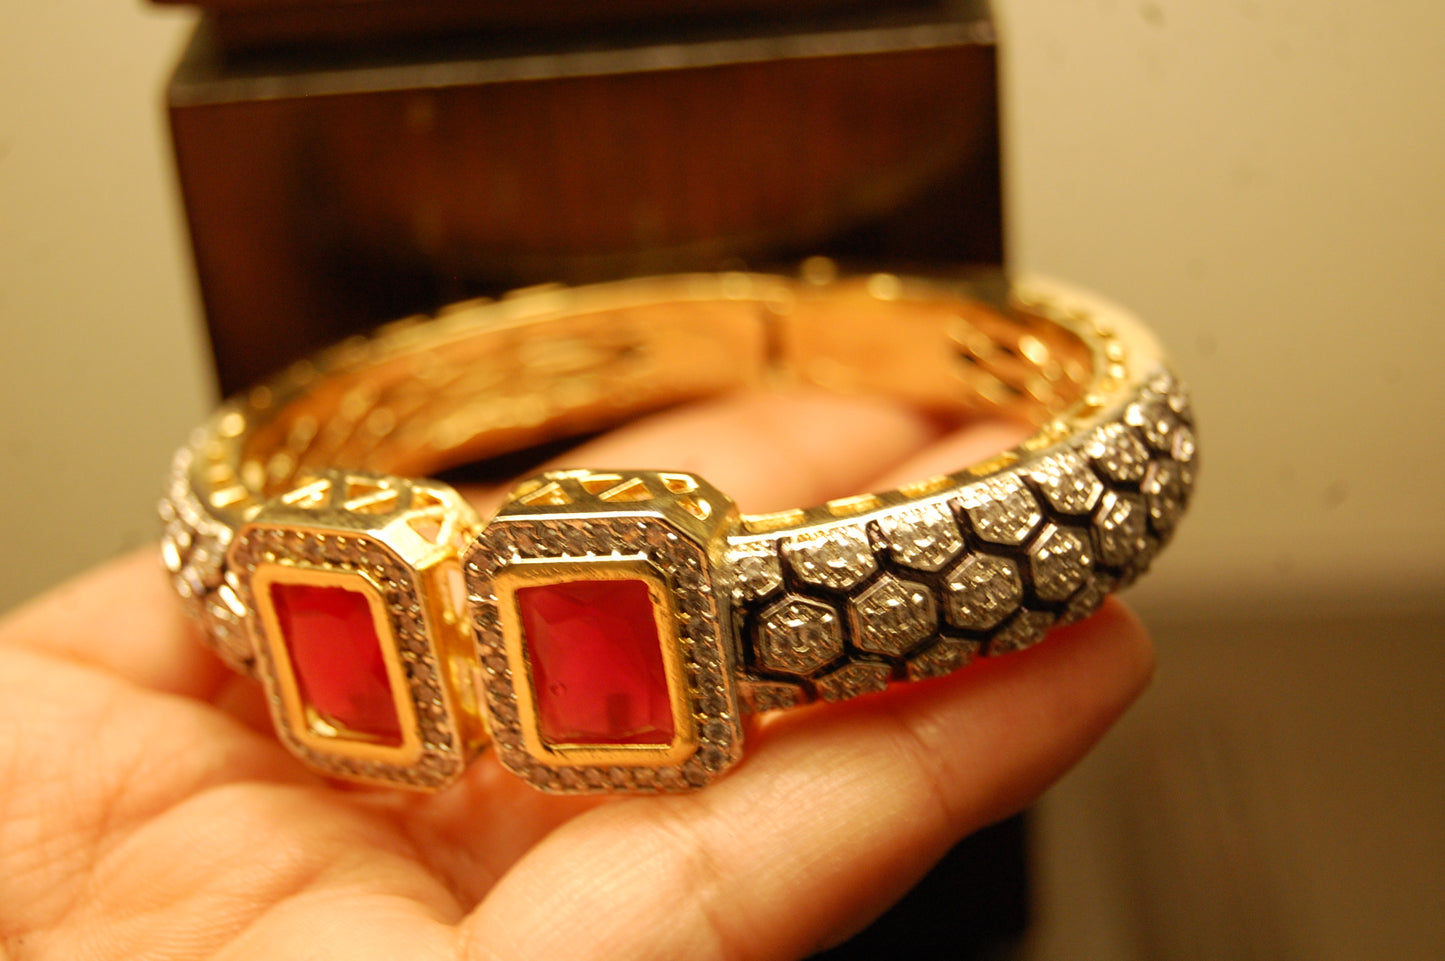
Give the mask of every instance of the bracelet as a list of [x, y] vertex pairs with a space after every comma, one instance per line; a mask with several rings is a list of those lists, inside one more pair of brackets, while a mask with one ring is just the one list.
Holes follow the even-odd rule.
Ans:
[[[177, 593], [224, 661], [263, 682], [279, 739], [306, 764], [328, 778], [433, 790], [453, 782], [489, 743], [505, 766], [541, 790], [564, 793], [677, 791], [703, 787], [742, 757], [745, 713], [858, 696], [895, 682], [931, 678], [1038, 641], [1052, 626], [1080, 619], [1145, 570], [1181, 519], [1198, 464], [1189, 401], [1152, 338], [1128, 313], [1081, 291], [1044, 281], [1015, 284], [1006, 308], [992, 306], [966, 285], [879, 275], [838, 280], [813, 261], [801, 279], [749, 274], [678, 275], [575, 288], [541, 288], [454, 307], [344, 342], [225, 403], [176, 455], [162, 511], [162, 556]], [[749, 386], [792, 382], [886, 395], [953, 415], [995, 414], [1027, 420], [1036, 431], [1018, 447], [941, 477], [796, 510], [747, 516], [704, 479], [679, 470], [563, 470], [524, 478], [486, 522], [451, 486], [421, 475], [613, 426], [666, 406]]]

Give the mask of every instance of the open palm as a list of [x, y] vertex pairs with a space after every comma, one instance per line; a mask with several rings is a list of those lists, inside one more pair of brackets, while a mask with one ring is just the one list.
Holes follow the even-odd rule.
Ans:
[[[1150, 644], [1135, 620], [1117, 602], [1027, 651], [977, 663], [954, 675], [861, 698], [763, 717], [750, 728], [746, 759], [721, 782], [693, 795], [603, 799], [545, 797], [508, 775], [488, 753], [451, 790], [428, 796], [339, 788], [311, 775], [275, 742], [257, 686], [230, 674], [196, 640], [149, 551], [111, 564], [25, 607], [0, 624], [0, 961], [157, 958], [538, 959], [796, 958], [845, 937], [883, 910], [960, 837], [1020, 808], [1078, 759], [1143, 687], [1151, 666]], [[1009, 441], [1008, 428], [943, 432], [911, 412], [857, 400], [745, 396], [664, 414], [597, 439], [567, 457], [569, 463], [687, 470], [709, 478], [751, 512], [808, 503], [953, 469]]]

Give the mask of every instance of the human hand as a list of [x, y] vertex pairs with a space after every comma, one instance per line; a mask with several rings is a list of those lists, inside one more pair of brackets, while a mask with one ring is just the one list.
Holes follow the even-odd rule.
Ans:
[[[1142, 689], [1153, 665], [1150, 645], [1139, 623], [1116, 601], [1026, 651], [977, 662], [955, 674], [838, 704], [820, 704], [754, 719], [744, 760], [721, 781], [696, 794], [607, 799], [543, 796], [510, 775], [487, 753], [449, 791], [425, 796], [337, 787], [312, 776], [275, 741], [258, 685], [232, 675], [196, 641], [150, 550], [118, 561], [43, 597], [0, 623], [0, 961], [39, 959], [501, 959], [796, 958], [842, 939], [884, 910], [960, 837], [1025, 806], [1079, 758]], [[946, 433], [903, 409], [855, 399], [742, 396], [660, 415], [597, 439], [566, 457], [566, 464], [687, 470], [709, 478], [751, 512], [811, 503], [956, 469], [1018, 439], [1010, 427], [993, 426]]]

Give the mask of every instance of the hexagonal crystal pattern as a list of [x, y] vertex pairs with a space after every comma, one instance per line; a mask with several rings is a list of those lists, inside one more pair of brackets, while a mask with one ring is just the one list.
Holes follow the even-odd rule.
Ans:
[[1066, 441], [1060, 436], [983, 476], [968, 473], [960, 486], [871, 510], [864, 516], [828, 520], [833, 529], [748, 534], [731, 544], [732, 595], [750, 626], [757, 681], [790, 682], [801, 700], [848, 695], [881, 684], [886, 670], [916, 679], [945, 675], [976, 657], [1030, 646], [1054, 624], [1074, 622], [1094, 612], [1110, 592], [1136, 578], [1168, 539], [1190, 499], [1199, 455], [1187, 398], [1169, 375], [1157, 371], [1147, 385], [1110, 410], [1114, 418]]
[[1032, 645], [1042, 638], [1055, 622], [1055, 616], [1046, 612], [1025, 610], [1020, 613], [992, 639], [989, 650], [990, 655], [1000, 654], [1023, 649]]
[[1029, 550], [1035, 591], [1043, 600], [1064, 601], [1083, 584], [1092, 566], [1087, 543], [1074, 529], [1050, 525], [1046, 526]]
[[890, 575], [882, 578], [850, 601], [855, 643], [862, 649], [882, 654], [900, 656], [937, 630], [937, 611], [933, 594], [925, 585], [900, 580]]
[[759, 622], [755, 639], [757, 656], [764, 667], [771, 670], [800, 675], [811, 673], [839, 656], [843, 649], [842, 625], [837, 613], [829, 604], [789, 595], [766, 608]]
[[1181, 425], [1175, 431], [1171, 450], [1171, 454], [1174, 459], [1182, 463], [1191, 463], [1194, 459], [1196, 451], [1196, 440], [1193, 432], [1189, 427]]
[[1150, 517], [1156, 530], [1163, 534], [1171, 531], [1183, 511], [1186, 492], [1180, 465], [1173, 461], [1156, 461], [1151, 463], [1141, 488], [1148, 500]]
[[1108, 478], [1117, 482], [1132, 482], [1141, 480], [1148, 465], [1149, 455], [1142, 442], [1124, 424], [1112, 423], [1100, 427], [1085, 446], [1085, 452]]
[[1039, 486], [1045, 497], [1056, 511], [1071, 514], [1086, 514], [1094, 508], [1103, 490], [1103, 485], [1078, 453], [1066, 452], [1051, 456], [1030, 467], [1027, 471], [1030, 478]]
[[744, 684], [740, 691], [740, 696], [748, 710], [755, 713], [794, 707], [805, 699], [798, 685], [788, 683], [768, 681], [751, 681]]
[[908, 676], [913, 680], [919, 680], [946, 675], [970, 663], [982, 648], [978, 641], [967, 641], [945, 638], [908, 661]]
[[861, 662], [847, 665], [816, 681], [819, 694], [827, 701], [837, 701], [885, 689], [892, 673], [891, 668], [885, 664]]
[[919, 570], [933, 572], [940, 571], [957, 556], [965, 544], [952, 515], [945, 504], [931, 504], [918, 509], [899, 512], [881, 517], [878, 521], [878, 527], [887, 543], [890, 554], [897, 563]]
[[1017, 566], [1011, 559], [987, 554], [969, 556], [949, 573], [947, 580], [948, 593], [945, 600], [945, 612], [949, 622], [959, 627], [986, 631], [997, 625], [1017, 608], [1022, 598], [1022, 584]]
[[799, 578], [808, 583], [840, 590], [850, 589], [872, 573], [877, 568], [866, 536], [862, 529], [851, 527], [838, 527], [816, 534], [800, 535], [789, 540], [785, 549], [786, 556]]
[[1162, 453], [1167, 453], [1171, 448], [1173, 432], [1178, 427], [1178, 421], [1174, 413], [1163, 398], [1156, 397], [1133, 404], [1126, 410], [1124, 419], [1127, 424], [1139, 428], [1150, 447]]
[[739, 595], [739, 599], [756, 599], [771, 593], [781, 587], [783, 578], [780, 560], [769, 544], [760, 547], [754, 552], [736, 557], [732, 569], [734, 577], [735, 593]]
[[1094, 523], [1097, 536], [1100, 562], [1112, 566], [1122, 566], [1144, 549], [1147, 526], [1146, 510], [1142, 502], [1134, 495], [1110, 491], [1104, 495], [1102, 504]]
[[1021, 544], [1041, 521], [1042, 515], [1036, 501], [1017, 476], [1004, 475], [967, 488], [958, 498], [958, 502], [967, 514], [976, 533], [985, 540], [1000, 544], [1013, 545]]
[[1088, 617], [1098, 609], [1107, 595], [1115, 586], [1113, 579], [1103, 575], [1094, 575], [1070, 601], [1061, 620], [1062, 623], [1072, 623]]

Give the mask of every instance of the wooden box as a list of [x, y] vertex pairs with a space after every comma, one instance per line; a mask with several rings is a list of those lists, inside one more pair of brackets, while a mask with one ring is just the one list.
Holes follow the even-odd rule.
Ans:
[[[713, 0], [686, 8], [645, 0], [589, 5], [556, 0], [537, 6], [443, 0], [297, 3], [278, 0], [203, 0], [206, 13], [168, 88], [176, 157], [203, 299], [223, 391], [236, 390], [301, 354], [357, 330], [462, 298], [542, 282], [574, 282], [666, 270], [787, 265], [816, 252], [864, 262], [999, 265], [1003, 255], [995, 45], [982, 2], [887, 6], [821, 0], [789, 5], [787, 17], [770, 17], [764, 0]], [[594, 22], [600, 9], [620, 21]]]

